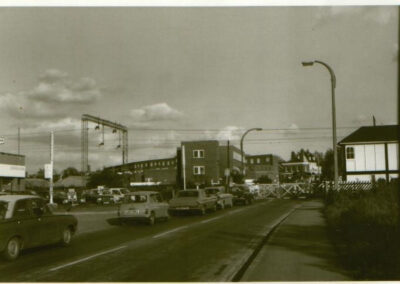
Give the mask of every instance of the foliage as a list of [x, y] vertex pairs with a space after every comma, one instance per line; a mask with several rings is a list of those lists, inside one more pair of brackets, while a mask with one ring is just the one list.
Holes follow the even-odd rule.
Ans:
[[[332, 149], [328, 149], [325, 153], [325, 154], [321, 163], [321, 175], [323, 180], [333, 180], [334, 178], [334, 153]], [[344, 170], [343, 162], [342, 148], [338, 147], [337, 151], [338, 159], [338, 173], [340, 177], [343, 174]]]
[[88, 182], [87, 187], [92, 188], [94, 188], [100, 185], [103, 185], [107, 187], [122, 187], [124, 186], [126, 182], [123, 175], [119, 175], [112, 170], [108, 169], [104, 169], [92, 173], [89, 178]]
[[272, 183], [273, 182], [271, 178], [267, 175], [264, 175], [260, 177], [255, 181], [255, 183], [268, 184]]
[[343, 260], [344, 265], [353, 271], [356, 279], [389, 280], [400, 279], [400, 245], [398, 240], [400, 239], [399, 218], [399, 200], [398, 183], [393, 183], [388, 185], [380, 184], [370, 191], [346, 191], [335, 192], [331, 191], [327, 197], [325, 212], [331, 235], [336, 245]]
[[69, 167], [65, 169], [62, 172], [62, 177], [65, 178], [69, 176], [79, 176], [80, 174], [80, 170], [79, 172], [76, 168], [72, 167]]
[[232, 183], [233, 182], [237, 184], [242, 184], [244, 181], [244, 175], [236, 171], [232, 171], [231, 176]]

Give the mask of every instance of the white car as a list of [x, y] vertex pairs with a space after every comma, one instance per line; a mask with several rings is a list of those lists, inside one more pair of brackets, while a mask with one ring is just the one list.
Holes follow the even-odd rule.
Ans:
[[120, 203], [124, 198], [127, 193], [129, 193], [128, 189], [122, 188], [111, 188], [107, 191], [114, 197], [112, 197], [112, 201], [115, 203]]
[[229, 193], [225, 193], [225, 188], [222, 186], [216, 186], [214, 187], [207, 187], [205, 188], [205, 192], [209, 195], [213, 195], [217, 197], [217, 204], [218, 208], [223, 209], [227, 207], [231, 208], [232, 206], [233, 208], [233, 195]]
[[139, 191], [137, 192], [132, 192], [127, 194], [123, 202], [119, 207], [118, 211], [118, 215], [121, 221], [131, 220], [146, 221], [148, 224], [153, 225], [157, 219], [162, 219], [169, 220], [168, 208], [169, 210], [169, 204], [163, 200], [161, 196], [158, 192], [152, 191]]

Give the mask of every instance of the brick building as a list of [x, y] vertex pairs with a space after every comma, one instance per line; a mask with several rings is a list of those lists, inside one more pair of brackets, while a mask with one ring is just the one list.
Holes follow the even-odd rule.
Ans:
[[221, 142], [214, 140], [207, 140], [205, 141], [185, 141], [181, 143], [181, 148], [177, 151], [180, 152], [179, 156], [180, 166], [179, 179], [183, 182], [183, 165], [184, 163], [186, 183], [188, 187], [192, 187], [198, 185], [225, 184], [226, 180], [225, 172], [228, 167], [231, 172], [241, 172], [241, 150], [232, 145], [222, 144]]
[[284, 161], [278, 156], [270, 154], [265, 154], [261, 155], [246, 155], [246, 178], [251, 179], [258, 179], [261, 177], [267, 176], [272, 182], [279, 182], [279, 173], [280, 163]]

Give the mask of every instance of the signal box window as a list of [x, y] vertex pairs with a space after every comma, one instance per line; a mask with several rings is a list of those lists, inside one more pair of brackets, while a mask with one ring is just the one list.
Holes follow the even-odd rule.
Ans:
[[205, 167], [203, 166], [194, 166], [193, 169], [193, 174], [196, 175], [204, 175], [205, 173]]
[[354, 149], [353, 147], [350, 147], [346, 148], [346, 159], [354, 159]]
[[193, 150], [193, 158], [204, 158], [204, 150]]

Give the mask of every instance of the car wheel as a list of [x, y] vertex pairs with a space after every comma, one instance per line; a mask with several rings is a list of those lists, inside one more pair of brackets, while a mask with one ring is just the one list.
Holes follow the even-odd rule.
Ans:
[[65, 227], [62, 233], [61, 240], [60, 242], [62, 246], [69, 246], [71, 242], [72, 238], [72, 231], [70, 227]]
[[151, 212], [148, 222], [150, 226], [151, 224], [151, 226], [155, 224], [155, 216], [154, 212]]
[[20, 253], [21, 247], [21, 243], [19, 238], [15, 237], [14, 237], [10, 239], [7, 244], [4, 253], [4, 257], [8, 260], [13, 260], [17, 259]]

